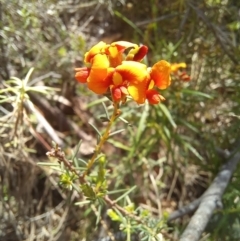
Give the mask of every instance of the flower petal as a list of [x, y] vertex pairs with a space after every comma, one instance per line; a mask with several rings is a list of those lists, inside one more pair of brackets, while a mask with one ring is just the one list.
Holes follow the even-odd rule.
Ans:
[[122, 53], [120, 52], [119, 51], [117, 47], [115, 46], [109, 46], [111, 47], [107, 48], [106, 52], [108, 55], [109, 56], [109, 60], [111, 67], [115, 67], [121, 64], [122, 60]]
[[150, 104], [157, 104], [164, 100], [165, 100], [165, 98], [159, 94], [156, 90], [151, 89], [146, 92], [146, 97], [148, 100]]
[[90, 73], [90, 69], [86, 67], [81, 67], [83, 68], [77, 68], [75, 69], [76, 73], [75, 76], [76, 80], [80, 82], [81, 83], [86, 83], [87, 81], [87, 79]]
[[153, 65], [152, 69], [150, 71], [150, 75], [152, 80], [154, 80], [156, 86], [160, 89], [166, 89], [171, 83], [171, 79], [170, 74], [171, 70], [171, 66], [167, 61], [163, 60], [160, 61]]
[[121, 91], [124, 95], [128, 95], [129, 94], [127, 89], [126, 86], [120, 86], [119, 89], [120, 87]]
[[101, 53], [102, 51], [107, 45], [105, 42], [102, 41], [100, 42], [91, 48], [85, 55], [84, 62], [86, 63], [90, 63], [93, 57], [97, 54]]
[[176, 72], [181, 68], [186, 68], [187, 67], [186, 63], [182, 62], [181, 63], [177, 63], [171, 64], [171, 72]]
[[131, 60], [139, 62], [145, 57], [148, 51], [148, 47], [144, 45], [143, 45], [140, 47], [134, 48], [130, 50], [126, 57], [126, 60]]
[[88, 88], [94, 92], [98, 94], [102, 94], [106, 92], [111, 83], [111, 78], [110, 78], [113, 73], [113, 69], [111, 68], [109, 68], [109, 63], [108, 59], [106, 55], [98, 54], [94, 56], [92, 66], [89, 77], [87, 80], [88, 84]]
[[128, 48], [133, 47], [135, 48], [139, 46], [138, 45], [127, 41], [118, 41], [114, 42], [110, 45], [112, 46], [116, 46], [118, 50], [119, 51], [123, 51]]
[[133, 84], [131, 84], [128, 86], [128, 90], [129, 94], [134, 100], [135, 101], [139, 104], [143, 104], [145, 102], [146, 98], [146, 92], [147, 84], [145, 82], [141, 82], [141, 83], [137, 85]]
[[114, 101], [120, 101], [122, 97], [122, 93], [120, 88], [118, 87], [113, 87], [111, 90]]
[[113, 75], [112, 80], [113, 78], [113, 84], [117, 86], [122, 84], [123, 80], [121, 74], [117, 73], [119, 72], [114, 72]]
[[89, 89], [96, 93], [97, 94], [102, 94], [106, 93], [108, 88], [110, 84], [106, 81], [102, 80], [104, 81], [99, 82], [95, 81], [97, 82], [92, 81], [87, 84]]
[[107, 48], [107, 52], [112, 58], [116, 58], [119, 53], [119, 51], [117, 47], [115, 46], [111, 46], [111, 45]]
[[122, 64], [116, 67], [116, 71], [121, 74], [122, 78], [123, 76], [123, 81], [127, 81], [132, 83], [136, 83], [141, 82], [145, 80], [149, 77], [149, 75], [147, 71], [147, 66], [141, 63], [133, 61], [123, 61]]
[[110, 64], [108, 59], [106, 55], [104, 54], [97, 54], [93, 57], [92, 62], [91, 70], [92, 69], [106, 69], [110, 67]]
[[115, 70], [110, 68], [108, 69], [92, 69], [90, 75], [88, 79], [88, 88], [97, 94], [102, 94], [106, 93], [108, 89], [112, 83], [112, 75], [114, 71]]
[[149, 82], [148, 89], [153, 89], [155, 84], [153, 80], [152, 80]]
[[123, 56], [123, 54], [124, 50], [130, 47], [134, 47], [135, 49], [137, 46], [138, 45], [125, 41], [116, 41], [118, 42], [113, 42], [113, 43], [105, 47], [105, 50], [107, 54], [109, 57], [110, 63], [112, 67], [116, 67], [121, 64]]

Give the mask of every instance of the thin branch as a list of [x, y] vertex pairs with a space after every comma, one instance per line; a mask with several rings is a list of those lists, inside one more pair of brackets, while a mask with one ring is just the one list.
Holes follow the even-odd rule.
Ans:
[[105, 197], [103, 198], [106, 203], [110, 206], [117, 209], [119, 211], [125, 216], [127, 216], [133, 219], [137, 222], [141, 224], [144, 224], [144, 222], [142, 218], [138, 216], [134, 215], [134, 214], [129, 212], [122, 207], [118, 205], [115, 201], [110, 199], [108, 195], [105, 195], [107, 196], [103, 196]]
[[69, 160], [66, 159], [65, 154], [58, 145], [57, 146], [51, 149], [51, 151], [47, 152], [46, 155], [50, 157], [54, 157], [58, 159], [60, 161], [58, 162], [63, 162], [66, 168], [76, 175], [79, 179], [79, 182], [82, 184], [86, 183], [85, 182], [84, 178], [83, 180], [82, 178], [78, 172]]
[[[81, 175], [75, 168], [70, 161], [66, 159], [64, 152], [62, 151], [60, 147], [56, 146], [55, 148], [51, 148], [53, 149], [45, 154], [48, 156], [58, 158], [59, 162], [63, 162], [66, 168], [77, 175], [80, 182], [82, 184], [86, 183], [86, 181]], [[103, 199], [107, 205], [118, 210], [120, 212], [125, 216], [126, 216], [132, 219], [138, 223], [143, 225], [145, 228], [151, 230], [146, 225], [141, 217], [137, 216], [134, 214], [129, 212], [122, 207], [117, 204], [116, 201], [113, 200], [107, 195], [103, 197]], [[173, 241], [177, 241], [174, 238], [163, 230], [161, 230], [161, 234], [167, 238]]]
[[222, 206], [221, 198], [229, 182], [232, 175], [236, 168], [238, 163], [239, 163], [240, 159], [239, 144], [237, 150], [232, 153], [229, 158], [228, 162], [223, 166], [218, 174], [210, 186], [201, 198], [199, 207], [191, 219], [187, 227], [181, 236], [179, 241], [198, 241], [200, 238], [215, 209], [217, 208], [221, 208]]
[[[117, 204], [114, 200], [110, 199], [108, 195], [107, 195], [103, 197], [104, 200], [110, 207], [115, 208], [120, 212], [126, 217], [128, 217], [132, 219], [138, 223], [143, 225], [144, 227], [150, 231], [150, 229], [149, 228], [141, 217], [137, 216], [132, 213], [129, 212], [122, 207]], [[161, 230], [160, 234], [161, 234], [170, 240], [175, 241], [176, 241], [174, 237], [173, 237], [169, 234], [163, 230]]]

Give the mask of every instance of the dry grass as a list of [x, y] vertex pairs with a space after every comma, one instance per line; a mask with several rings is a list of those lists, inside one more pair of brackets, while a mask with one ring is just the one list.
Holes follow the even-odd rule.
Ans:
[[[215, 154], [215, 146], [230, 150], [239, 135], [239, 56], [239, 30], [234, 28], [237, 6], [230, 2], [218, 4], [213, 1], [207, 1], [200, 3], [177, 1], [130, 1], [107, 1], [103, 4], [99, 1], [60, 1], [56, 3], [50, 0], [40, 1], [36, 5], [30, 2], [6, 0], [0, 3], [0, 19], [4, 27], [0, 32], [1, 64], [0, 79], [3, 83], [12, 76], [23, 78], [31, 67], [36, 67], [31, 80], [33, 86], [38, 85], [59, 87], [62, 91], [44, 95], [29, 92], [29, 97], [36, 109], [34, 113], [26, 105], [20, 106], [10, 100], [0, 106], [0, 226], [0, 240], [90, 240], [107, 235], [109, 230], [114, 232], [119, 228], [107, 218], [105, 210], [101, 210], [102, 220], [96, 225], [95, 207], [74, 207], [73, 203], [82, 199], [76, 192], [70, 193], [61, 189], [56, 172], [47, 168], [42, 169], [35, 164], [40, 161], [47, 161], [45, 154], [50, 149], [52, 140], [56, 136], [67, 155], [71, 155], [80, 138], [85, 142], [80, 153], [86, 159], [95, 143], [95, 134], [87, 121], [103, 127], [98, 118], [103, 112], [103, 108], [98, 105], [88, 108], [87, 104], [97, 99], [83, 88], [73, 81], [73, 68], [83, 64], [83, 53], [93, 44], [101, 40], [111, 42], [121, 38], [146, 44], [150, 47], [149, 60], [150, 64], [161, 57], [173, 62], [186, 61], [189, 66], [187, 70], [191, 75], [192, 80], [190, 84], [183, 84], [175, 80], [170, 91], [165, 95], [167, 99], [166, 104], [177, 127], [175, 128], [161, 109], [129, 106], [123, 108], [124, 117], [134, 126], [127, 128], [127, 134], [120, 135], [104, 148], [109, 157], [109, 187], [114, 190], [136, 185], [138, 189], [133, 192], [131, 197], [136, 204], [150, 211], [153, 217], [162, 217], [165, 211], [170, 212], [200, 196], [209, 184], [223, 161]], [[233, 185], [225, 200], [228, 210], [237, 209], [237, 204], [232, 208], [230, 200], [235, 200], [239, 195]], [[210, 229], [215, 241], [221, 237], [228, 238], [231, 230], [219, 235]], [[138, 124], [143, 112], [147, 117], [142, 127]], [[116, 147], [118, 143], [131, 148], [130, 151]], [[171, 236], [178, 236], [180, 227], [176, 226]], [[213, 99], [202, 96], [198, 92], [211, 96]], [[135, 136], [140, 135], [140, 140], [136, 141]], [[13, 97], [14, 93], [8, 93], [8, 97]], [[126, 127], [119, 122], [118, 127]], [[36, 118], [36, 112], [42, 119]], [[236, 173], [235, 179], [240, 180]]]

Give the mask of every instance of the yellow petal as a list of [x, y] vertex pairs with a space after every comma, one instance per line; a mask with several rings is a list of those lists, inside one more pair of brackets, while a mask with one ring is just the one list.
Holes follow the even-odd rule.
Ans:
[[122, 64], [116, 67], [116, 71], [121, 74], [122, 77], [124, 81], [127, 81], [131, 83], [136, 83], [141, 82], [145, 80], [149, 77], [149, 75], [147, 71], [147, 66], [141, 63], [133, 61], [123, 61]]
[[171, 83], [171, 79], [170, 74], [171, 70], [171, 66], [167, 61], [163, 60], [162, 60], [153, 65], [153, 66], [150, 72], [151, 79], [154, 80], [156, 86], [160, 89], [166, 89]]
[[109, 54], [112, 58], [116, 58], [119, 53], [119, 52], [116, 46], [111, 46], [108, 48]]
[[135, 48], [139, 48], [137, 44], [134, 44], [130, 42], [124, 41], [119, 41], [115, 42], [111, 43], [113, 44], [108, 45], [105, 47], [105, 51], [109, 57], [110, 63], [112, 67], [116, 67], [122, 63], [123, 55], [124, 50], [131, 47]]
[[85, 55], [84, 62], [86, 63], [90, 63], [92, 58], [97, 54], [101, 53], [102, 51], [107, 45], [105, 42], [102, 41], [100, 42], [91, 48]]
[[97, 54], [93, 57], [92, 61], [92, 65], [91, 69], [106, 69], [110, 66], [109, 61], [106, 55], [104, 54]]
[[116, 85], [121, 85], [123, 81], [122, 77], [118, 72], [114, 72], [113, 76], [112, 80], [113, 79], [114, 86], [115, 85], [118, 86]]
[[104, 81], [96, 82], [98, 81], [94, 82], [96, 81], [92, 81], [87, 83], [89, 89], [95, 93], [98, 94], [102, 94], [106, 93], [110, 84], [108, 82]]
[[151, 80], [148, 87], [149, 90], [154, 88], [155, 83], [153, 82], [155, 81]]
[[138, 104], [143, 104], [145, 102], [146, 98], [147, 83], [143, 82], [141, 82], [141, 83], [137, 85], [131, 84], [128, 86], [128, 91], [130, 95]]
[[112, 83], [112, 76], [114, 72], [114, 69], [110, 68], [108, 69], [92, 69], [89, 76], [88, 81], [88, 88], [94, 92], [98, 94], [102, 94], [106, 93], [108, 89]]
[[171, 72], [175, 72], [179, 70], [181, 68], [186, 68], [187, 67], [186, 63], [182, 62], [181, 63], [177, 63], [171, 64]]
[[87, 81], [88, 83], [88, 88], [94, 92], [98, 94], [102, 94], [106, 92], [111, 83], [111, 78], [109, 78], [110, 72], [112, 75], [113, 70], [111, 69], [109, 69], [109, 63], [108, 59], [106, 55], [98, 54], [94, 56], [91, 70]]
[[108, 54], [110, 65], [113, 67], [115, 67], [121, 64], [122, 60], [122, 56], [123, 56], [121, 52], [120, 53], [116, 46], [110, 46], [106, 51], [107, 55]]

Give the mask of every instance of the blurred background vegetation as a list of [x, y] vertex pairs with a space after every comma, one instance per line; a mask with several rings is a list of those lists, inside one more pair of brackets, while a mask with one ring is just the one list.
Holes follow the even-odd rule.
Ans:
[[[126, 128], [124, 132], [114, 137], [105, 145], [104, 150], [108, 157], [109, 185], [110, 190], [125, 190], [136, 185], [136, 187], [129, 195], [136, 205], [149, 211], [153, 217], [159, 218], [192, 201], [201, 196], [213, 179], [223, 162], [223, 158], [215, 153], [216, 148], [232, 150], [239, 139], [240, 109], [240, 2], [235, 0], [212, 0], [198, 1], [176, 0], [172, 1], [160, 0], [137, 1], [115, 0], [98, 1], [70, 0], [63, 1], [49, 0], [28, 1], [20, 0], [0, 0], [0, 194], [0, 240], [97, 240], [108, 235], [106, 230], [89, 206], [76, 206], [72, 204], [81, 201], [81, 197], [63, 190], [58, 186], [57, 172], [48, 168], [41, 168], [36, 165], [39, 161], [47, 161], [46, 152], [50, 150], [52, 140], [59, 144], [64, 150], [70, 156], [81, 138], [83, 142], [78, 155], [87, 160], [96, 142], [96, 134], [88, 122], [92, 123], [100, 129], [105, 127], [99, 118], [104, 112], [102, 101], [110, 108], [110, 103], [105, 98], [99, 99], [74, 80], [74, 67], [82, 67], [84, 52], [100, 40], [110, 43], [119, 39], [149, 45], [148, 64], [150, 65], [163, 58], [172, 63], [185, 61], [188, 66], [186, 71], [191, 77], [191, 81], [186, 83], [175, 77], [170, 88], [162, 93], [166, 98], [165, 102], [156, 106], [139, 106], [129, 103], [122, 108], [123, 116], [131, 125], [119, 122], [115, 128]], [[202, 240], [240, 240], [240, 186], [239, 168], [235, 174], [223, 198], [224, 209], [216, 211]], [[171, 236], [177, 239], [187, 223], [189, 216], [171, 223]], [[111, 222], [106, 214], [106, 208], [98, 211], [111, 233], [117, 232], [119, 227]]]

